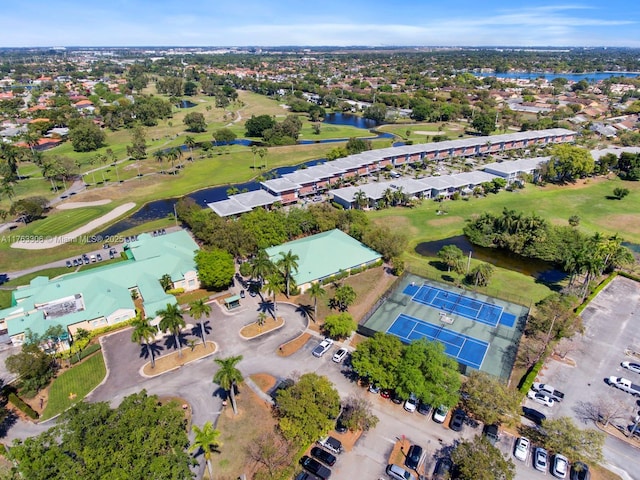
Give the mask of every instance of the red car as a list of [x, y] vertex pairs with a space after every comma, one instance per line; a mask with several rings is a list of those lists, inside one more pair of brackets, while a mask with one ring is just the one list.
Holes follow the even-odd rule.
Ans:
[[382, 389], [380, 393], [381, 397], [386, 398], [384, 399], [389, 399], [391, 396], [391, 390], [387, 389]]

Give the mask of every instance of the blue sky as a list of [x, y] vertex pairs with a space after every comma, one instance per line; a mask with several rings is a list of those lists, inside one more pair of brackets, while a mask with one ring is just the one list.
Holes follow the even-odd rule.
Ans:
[[195, 46], [360, 45], [377, 46], [392, 45], [499, 46], [617, 46], [640, 47], [640, 3], [636, 0], [586, 0], [563, 3], [538, 1], [468, 0], [323, 0], [314, 2], [297, 0], [99, 0], [25, 0], [5, 4], [0, 18], [0, 47], [61, 46]]

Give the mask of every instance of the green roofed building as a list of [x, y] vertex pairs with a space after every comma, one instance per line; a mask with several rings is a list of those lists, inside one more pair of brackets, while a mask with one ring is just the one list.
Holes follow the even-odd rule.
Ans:
[[[19, 287], [12, 292], [12, 306], [0, 311], [0, 330], [6, 330], [13, 344], [22, 345], [27, 329], [42, 337], [50, 327], [62, 326], [71, 337], [79, 329], [92, 330], [126, 321], [135, 317], [137, 311], [131, 293], [135, 291], [142, 304], [146, 318], [152, 319], [152, 324], [158, 323], [157, 313], [169, 304], [177, 304], [175, 297], [164, 292], [159, 280], [166, 274], [170, 275], [173, 288], [183, 288], [186, 292], [200, 287], [194, 257], [199, 247], [186, 231], [182, 230], [162, 235], [140, 234], [137, 240], [125, 245], [124, 250], [127, 260], [84, 271], [68, 274], [52, 279], [42, 276], [34, 278], [29, 285]], [[69, 347], [64, 337], [62, 343], [55, 348]]]
[[323, 280], [341, 272], [348, 272], [352, 269], [372, 265], [381, 260], [382, 255], [364, 245], [340, 230], [335, 229], [330, 231], [299, 239], [266, 249], [268, 255], [275, 264], [281, 257], [281, 253], [291, 252], [298, 257], [298, 269], [292, 273], [293, 280], [303, 293], [312, 283]]

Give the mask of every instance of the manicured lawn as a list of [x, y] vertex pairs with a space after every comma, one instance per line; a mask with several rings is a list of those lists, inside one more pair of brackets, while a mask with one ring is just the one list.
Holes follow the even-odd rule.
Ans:
[[103, 380], [106, 374], [106, 370], [101, 350], [89, 358], [58, 376], [53, 382], [49, 390], [49, 398], [45, 409], [41, 418], [43, 420], [50, 418], [62, 412], [74, 404], [80, 401]]
[[56, 236], [68, 233], [96, 218], [108, 212], [112, 207], [108, 205], [104, 206], [82, 208], [80, 209], [64, 210], [54, 215], [26, 226], [21, 232], [22, 235], [46, 236]]

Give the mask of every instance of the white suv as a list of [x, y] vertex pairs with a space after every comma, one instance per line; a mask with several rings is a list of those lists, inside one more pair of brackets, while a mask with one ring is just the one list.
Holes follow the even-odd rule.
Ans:
[[404, 405], [404, 409], [409, 412], [411, 413], [415, 412], [416, 408], [417, 408], [418, 400], [415, 394], [411, 393], [408, 399], [405, 401]]

